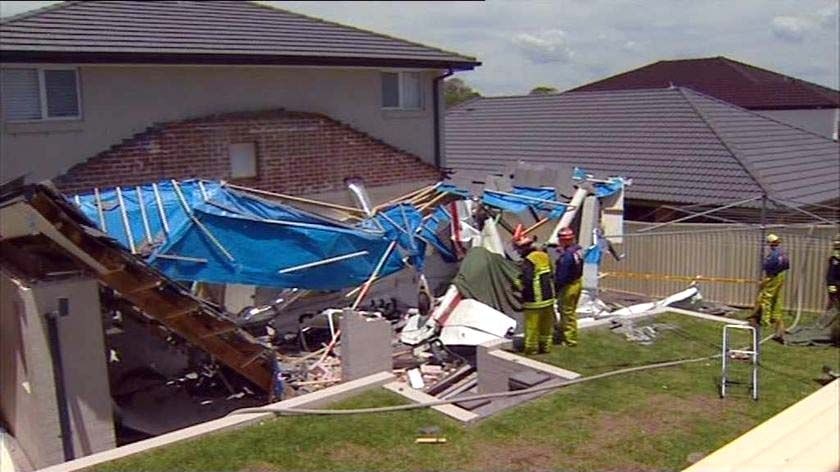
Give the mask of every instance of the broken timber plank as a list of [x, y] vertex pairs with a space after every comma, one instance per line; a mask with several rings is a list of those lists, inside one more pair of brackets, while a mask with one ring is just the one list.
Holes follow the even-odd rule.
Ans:
[[239, 327], [235, 325], [227, 327], [226, 327], [219, 330], [208, 333], [201, 336], [202, 339], [210, 337], [218, 336], [224, 334], [235, 331], [239, 329]]
[[[38, 216], [42, 224], [36, 228], [44, 236], [56, 242], [63, 252], [95, 272], [103, 285], [113, 289], [147, 316], [157, 321], [196, 347], [203, 350], [262, 389], [269, 390], [271, 383], [271, 366], [264, 362], [256, 362], [270, 350], [212, 306], [196, 298], [187, 290], [146, 264], [139, 256], [133, 255], [109, 238], [105, 237], [76, 209], [59, 194], [44, 185], [30, 185], [20, 194], [23, 198], [0, 207], [4, 215], [22, 211]], [[19, 236], [26, 238], [34, 237], [29, 231]]]

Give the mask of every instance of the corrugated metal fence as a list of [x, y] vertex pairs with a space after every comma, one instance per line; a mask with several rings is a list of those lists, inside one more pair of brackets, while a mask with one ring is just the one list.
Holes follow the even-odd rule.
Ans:
[[[627, 257], [618, 263], [607, 255], [601, 270], [610, 274], [602, 280], [602, 287], [660, 297], [674, 293], [685, 288], [690, 282], [686, 279], [697, 275], [721, 280], [699, 282], [704, 299], [736, 306], [752, 306], [755, 300], [759, 274], [761, 234], [759, 229], [733, 225], [677, 223], [660, 228], [649, 233], [636, 233], [642, 229], [649, 227], [654, 223], [626, 222], [623, 249]], [[824, 278], [833, 235], [839, 230], [833, 225], [768, 229], [782, 238], [784, 248], [792, 262], [784, 293], [787, 309], [795, 309], [800, 296], [803, 310], [822, 311], [826, 303]]]

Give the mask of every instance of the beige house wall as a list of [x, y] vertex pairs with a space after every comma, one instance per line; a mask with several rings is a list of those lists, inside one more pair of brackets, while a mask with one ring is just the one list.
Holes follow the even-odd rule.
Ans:
[[340, 121], [391, 145], [414, 154], [430, 163], [434, 163], [433, 79], [444, 71], [423, 70], [423, 107], [418, 110], [386, 110], [381, 107], [381, 70], [370, 68], [348, 69], [258, 66], [154, 66], [85, 65], [79, 67], [82, 118], [77, 120], [0, 123], [0, 176], [6, 179], [28, 172], [30, 182], [58, 176], [75, 164], [85, 160], [158, 122], [174, 121], [220, 113], [284, 108], [288, 110], [321, 113]]
[[45, 314], [56, 310], [58, 297], [68, 297], [70, 314], [57, 320], [64, 369], [65, 389], [75, 456], [79, 457], [115, 447], [115, 439], [97, 282], [91, 279], [74, 279], [40, 283], [27, 286], [13, 280], [4, 273], [0, 275], [0, 351], [3, 361], [0, 365], [0, 415], [32, 464], [38, 469], [64, 461], [55, 388]]

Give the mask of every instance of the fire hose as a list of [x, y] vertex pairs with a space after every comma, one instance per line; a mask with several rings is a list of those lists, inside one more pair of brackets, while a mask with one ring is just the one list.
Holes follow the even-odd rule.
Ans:
[[[478, 400], [501, 398], [538, 393], [555, 390], [590, 381], [631, 373], [701, 362], [719, 358], [723, 355], [719, 353], [713, 355], [701, 357], [675, 360], [635, 366], [573, 379], [558, 385], [548, 385], [531, 387], [522, 390], [488, 393], [448, 399], [401, 405], [341, 410], [321, 409], [287, 408], [272, 406], [245, 408], [232, 411], [227, 415], [243, 414], [272, 413], [279, 416], [302, 415], [349, 415], [391, 412], [421, 409], [450, 404]], [[796, 317], [790, 328], [795, 328], [801, 317], [798, 311]], [[774, 336], [770, 335], [760, 340], [761, 345]]]

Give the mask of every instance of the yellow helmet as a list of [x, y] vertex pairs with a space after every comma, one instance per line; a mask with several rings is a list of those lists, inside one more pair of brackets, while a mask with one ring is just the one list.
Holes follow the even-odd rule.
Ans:
[[776, 243], [781, 242], [781, 241], [780, 237], [775, 234], [770, 233], [766, 237], [766, 242], [769, 243]]

